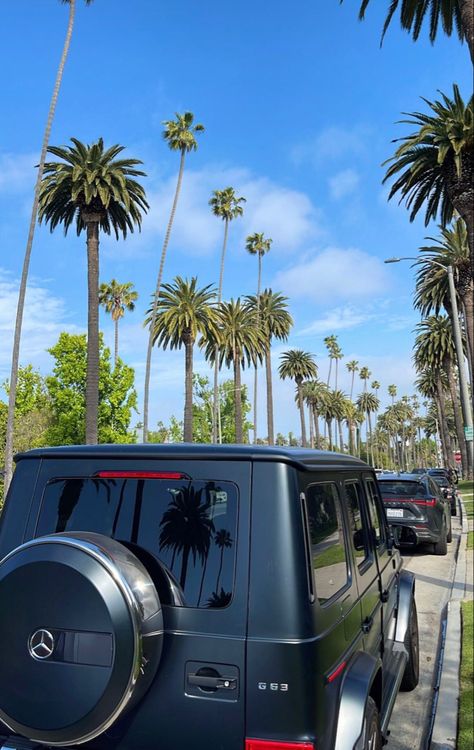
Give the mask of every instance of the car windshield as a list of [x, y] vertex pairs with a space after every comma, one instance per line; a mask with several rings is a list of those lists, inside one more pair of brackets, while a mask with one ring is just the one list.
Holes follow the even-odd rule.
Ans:
[[421, 497], [426, 496], [426, 489], [423, 483], [414, 481], [409, 481], [393, 480], [391, 481], [386, 480], [378, 482], [383, 497]]
[[449, 487], [449, 483], [447, 479], [443, 476], [435, 475], [433, 475], [433, 479], [442, 487]]

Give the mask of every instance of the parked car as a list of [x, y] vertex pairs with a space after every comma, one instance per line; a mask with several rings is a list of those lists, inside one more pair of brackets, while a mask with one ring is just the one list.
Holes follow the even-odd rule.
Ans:
[[402, 473], [377, 477], [386, 512], [388, 521], [392, 528], [396, 542], [401, 546], [414, 546], [431, 543], [435, 554], [440, 555], [447, 555], [447, 543], [452, 541], [451, 513], [449, 500], [444, 496], [438, 484], [428, 475]]
[[457, 493], [456, 488], [449, 477], [450, 475], [443, 470], [436, 469], [432, 469], [427, 472], [436, 482], [441, 489], [441, 491], [445, 498], [449, 499], [450, 504], [451, 514], [455, 516], [457, 513]]
[[243, 446], [149, 445], [141, 446], [85, 446], [34, 450], [16, 457], [17, 465], [0, 524], [0, 748], [75, 747], [83, 743], [92, 750], [346, 750], [380, 750], [399, 688], [412, 690], [418, 682], [418, 632], [413, 575], [403, 570], [399, 553], [393, 546], [373, 469], [356, 458], [326, 452]]

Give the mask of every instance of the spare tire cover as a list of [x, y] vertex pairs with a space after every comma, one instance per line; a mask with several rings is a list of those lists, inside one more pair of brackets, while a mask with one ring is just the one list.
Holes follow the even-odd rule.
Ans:
[[153, 582], [141, 562], [122, 544], [98, 534], [77, 532], [50, 535], [33, 540], [17, 548], [0, 562], [0, 719], [13, 731], [41, 743], [66, 746], [88, 741], [105, 731], [127, 708], [141, 697], [155, 675], [161, 654], [163, 630], [161, 605]]

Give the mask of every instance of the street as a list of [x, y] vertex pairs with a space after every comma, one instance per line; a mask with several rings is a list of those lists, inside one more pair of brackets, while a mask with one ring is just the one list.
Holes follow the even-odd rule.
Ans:
[[452, 517], [453, 539], [448, 546], [448, 556], [436, 556], [426, 551], [403, 554], [404, 566], [416, 575], [416, 598], [420, 638], [420, 681], [418, 687], [411, 693], [399, 693], [389, 727], [391, 733], [387, 746], [388, 750], [418, 750], [425, 747], [426, 733], [429, 724], [433, 700], [433, 687], [436, 676], [437, 660], [442, 618], [447, 603], [450, 597], [455, 568], [455, 557], [461, 530], [460, 517]]

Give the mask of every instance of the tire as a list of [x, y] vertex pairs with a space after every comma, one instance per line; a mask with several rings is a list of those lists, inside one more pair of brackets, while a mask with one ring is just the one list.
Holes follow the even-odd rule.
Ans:
[[152, 580], [144, 566], [130, 550], [110, 538], [95, 533], [76, 532], [55, 534], [32, 540], [14, 550], [1, 561], [0, 569], [0, 719], [16, 733], [41, 744], [67, 746], [79, 744], [93, 739], [109, 729], [115, 721], [140, 700], [153, 680], [160, 661], [163, 637], [163, 621], [161, 605]]
[[360, 746], [361, 750], [381, 750], [383, 745], [380, 724], [379, 713], [375, 702], [372, 697], [369, 696], [367, 700], [364, 716], [362, 744]]
[[433, 551], [435, 555], [441, 556], [445, 556], [447, 553], [447, 534], [446, 525], [444, 522], [442, 529], [439, 540], [433, 544]]
[[455, 501], [451, 503], [451, 516], [457, 516], [457, 497], [455, 497], [454, 500]]
[[451, 518], [450, 516], [449, 525], [449, 529], [447, 533], [447, 542], [450, 543], [452, 542], [452, 525]]
[[404, 643], [408, 653], [408, 661], [406, 665], [400, 688], [404, 691], [412, 691], [418, 685], [419, 679], [419, 636], [417, 614], [416, 604], [413, 598], [410, 615], [410, 619]]

